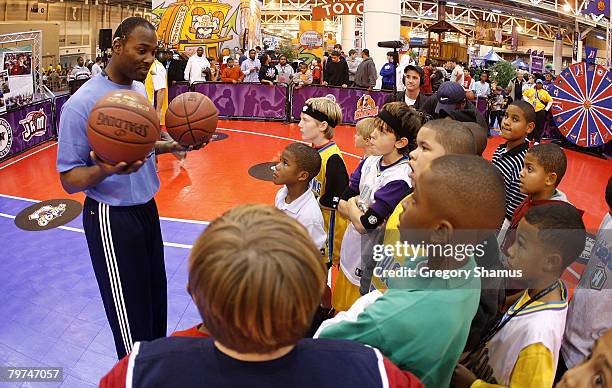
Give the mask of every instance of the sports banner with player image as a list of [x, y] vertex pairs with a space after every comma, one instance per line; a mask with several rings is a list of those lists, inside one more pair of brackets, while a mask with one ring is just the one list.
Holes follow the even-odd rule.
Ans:
[[314, 86], [310, 85], [299, 89], [294, 89], [292, 93], [292, 120], [299, 120], [302, 109], [308, 99], [314, 97], [326, 97], [334, 99], [342, 108], [343, 114], [343, 123], [350, 124], [354, 124], [363, 118], [376, 116], [384, 104], [386, 99], [393, 93], [380, 91], [368, 91], [364, 89]]
[[219, 116], [229, 118], [261, 119], [274, 120], [286, 120], [286, 110], [288, 87], [279, 85], [272, 86], [252, 83], [231, 84], [227, 83], [205, 82], [203, 83], [193, 83], [193, 91], [201, 93], [210, 98], [216, 106], [219, 111]]
[[0, 161], [4, 160], [52, 138], [53, 137], [52, 122], [52, 102], [48, 100], [40, 102], [0, 115]]
[[25, 45], [8, 48], [0, 48], [0, 112], [12, 109], [32, 102], [34, 93], [34, 81], [32, 71], [32, 45]]
[[181, 83], [176, 83], [171, 86], [168, 91], [168, 103], [170, 103], [173, 99], [179, 95], [190, 91], [190, 86], [188, 82], [179, 82]]

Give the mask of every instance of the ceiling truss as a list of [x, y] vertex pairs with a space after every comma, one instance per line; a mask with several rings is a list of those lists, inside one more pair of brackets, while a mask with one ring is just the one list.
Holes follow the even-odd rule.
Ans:
[[[540, 39], [552, 41], [558, 31], [562, 33], [563, 42], [568, 45], [573, 43], [572, 21], [576, 19], [584, 35], [594, 29], [605, 35], [608, 19], [595, 20], [589, 16], [582, 15], [581, 11], [588, 5], [588, 0], [567, 0], [574, 7], [566, 11], [566, 0], [543, 0], [536, 4], [529, 0], [504, 0], [500, 1], [470, 0], [469, 5], [459, 4], [461, 2], [468, 3], [466, 0], [453, 2], [449, 1], [446, 6], [446, 20], [461, 27], [474, 38], [476, 34], [476, 25], [479, 20], [494, 24], [497, 28], [501, 28], [504, 34], [504, 43], [509, 40], [513, 26], [517, 26], [520, 34], [534, 36]], [[284, 33], [294, 33], [299, 27], [299, 20], [311, 20], [311, 7], [334, 2], [330, 0], [263, 0], [262, 25], [265, 31], [282, 24]], [[401, 0], [402, 23], [415, 28], [426, 28], [437, 21], [438, 7], [437, 1], [425, 0]], [[326, 22], [326, 32], [335, 31], [339, 22], [339, 17]], [[527, 5], [533, 10], [537, 10], [536, 16], [519, 16], [517, 10], [524, 10]], [[520, 15], [527, 15], [524, 11]]]

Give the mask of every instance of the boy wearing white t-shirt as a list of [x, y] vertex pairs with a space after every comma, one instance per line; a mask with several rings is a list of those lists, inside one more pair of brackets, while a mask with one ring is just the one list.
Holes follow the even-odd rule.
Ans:
[[[508, 261], [510, 269], [521, 272], [520, 280], [526, 288], [524, 294], [517, 300], [483, 340], [483, 345], [488, 351], [488, 362], [484, 363], [482, 357], [477, 361], [481, 376], [477, 376], [460, 363], [457, 367], [453, 379], [454, 386], [475, 388], [507, 386], [512, 387], [552, 387], [563, 337], [568, 307], [567, 288], [559, 278], [565, 269], [580, 255], [585, 245], [586, 234], [581, 211], [566, 202], [555, 202], [530, 208], [519, 224], [514, 244], [510, 247]], [[468, 356], [462, 364], [474, 364], [475, 360]], [[485, 381], [478, 378], [493, 375]], [[483, 368], [486, 363], [489, 367]]]
[[321, 157], [316, 149], [301, 143], [292, 143], [285, 148], [280, 156], [280, 160], [274, 168], [273, 181], [276, 185], [285, 185], [276, 193], [275, 206], [302, 224], [306, 229], [317, 247], [322, 250], [325, 246], [327, 235], [324, 229], [324, 222], [320, 207], [309, 185], [310, 181], [319, 173], [321, 166]]

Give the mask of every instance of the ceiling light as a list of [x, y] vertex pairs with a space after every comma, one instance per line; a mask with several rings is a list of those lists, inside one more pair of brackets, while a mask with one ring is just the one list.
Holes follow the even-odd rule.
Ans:
[[493, 9], [492, 8], [492, 12], [497, 13], [502, 13], [502, 11], [501, 10]]
[[459, 4], [455, 2], [454, 2], [447, 2], [448, 6], [449, 5], [455, 6]]
[[537, 38], [537, 36], [533, 36], [532, 39], [536, 40]]
[[523, 31], [523, 30], [522, 26], [521, 27], [520, 25], [516, 26], [517, 33], [518, 31], [519, 33]]
[[567, 3], [565, 3], [563, 7], [563, 10], [566, 12], [570, 12], [572, 10], [571, 6]]
[[601, 40], [605, 40], [605, 37], [601, 35], [596, 35], [596, 38]]

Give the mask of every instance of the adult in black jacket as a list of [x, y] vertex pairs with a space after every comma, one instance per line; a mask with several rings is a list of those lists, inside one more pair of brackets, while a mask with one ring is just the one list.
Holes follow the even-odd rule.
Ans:
[[[421, 67], [413, 65], [409, 65], [405, 67], [404, 72], [403, 82], [406, 87], [405, 91], [396, 93], [396, 101], [403, 102], [410, 106], [412, 106], [418, 111], [424, 111], [425, 107], [431, 105], [429, 101], [431, 97], [423, 94], [420, 90], [421, 85], [424, 83], [424, 72]], [[392, 102], [392, 96], [388, 96], [386, 102]], [[432, 116], [434, 115], [427, 112], [423, 112]]]
[[271, 60], [269, 54], [264, 54], [260, 59], [261, 64], [261, 68], [259, 71], [259, 79], [260, 83], [270, 85], [274, 85], [278, 75], [278, 71], [275, 67], [270, 65]]
[[347, 87], [349, 83], [349, 73], [348, 64], [344, 61], [340, 60], [340, 53], [336, 51], [331, 53], [331, 61], [328, 60], [324, 70], [323, 85], [338, 86]]
[[175, 83], [185, 81], [184, 77], [184, 73], [187, 63], [187, 59], [183, 59], [177, 51], [173, 54], [168, 50], [166, 60], [164, 64], [167, 70], [168, 87]]

